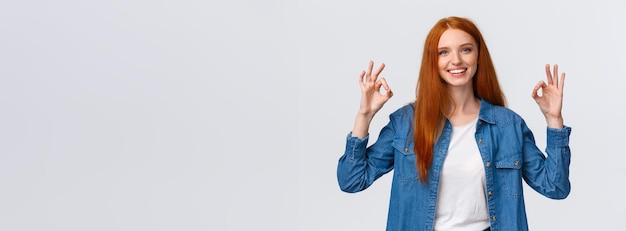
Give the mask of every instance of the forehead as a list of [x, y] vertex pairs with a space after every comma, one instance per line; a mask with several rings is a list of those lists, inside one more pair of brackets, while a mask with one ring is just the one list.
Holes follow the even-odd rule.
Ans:
[[471, 44], [475, 45], [476, 43], [472, 36], [464, 31], [459, 29], [447, 29], [441, 36], [439, 40], [438, 45], [439, 48], [446, 47], [457, 47], [466, 44]]

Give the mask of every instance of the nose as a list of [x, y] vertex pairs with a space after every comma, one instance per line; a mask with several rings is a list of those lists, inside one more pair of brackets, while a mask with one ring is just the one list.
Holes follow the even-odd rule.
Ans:
[[451, 63], [454, 65], [460, 65], [462, 62], [461, 56], [460, 52], [456, 52], [454, 53], [453, 54], [451, 59]]

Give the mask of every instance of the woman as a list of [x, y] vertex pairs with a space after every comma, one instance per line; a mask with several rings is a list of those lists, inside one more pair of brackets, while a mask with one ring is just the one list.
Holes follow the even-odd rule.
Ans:
[[[571, 128], [563, 125], [561, 112], [563, 88], [565, 73], [559, 75], [557, 64], [552, 69], [546, 64], [547, 83], [541, 80], [534, 88], [532, 94], [547, 122], [547, 158], [536, 145], [532, 133], [519, 115], [505, 107], [505, 98], [500, 88], [489, 52], [480, 32], [473, 22], [465, 18], [449, 17], [438, 21], [427, 35], [417, 87], [415, 102], [398, 109], [389, 116], [390, 122], [381, 130], [377, 141], [367, 148], [370, 121], [393, 93], [385, 79], [378, 77], [384, 68], [384, 64], [374, 71], [373, 62], [360, 74], [361, 101], [352, 132], [348, 135], [345, 153], [339, 160], [337, 174], [340, 187], [344, 192], [357, 192], [367, 188], [382, 175], [394, 170], [387, 226], [387, 230], [528, 230], [522, 187], [522, 179], [537, 192], [549, 198], [565, 199], [570, 191], [569, 173], [570, 151], [568, 144]], [[380, 92], [381, 87], [385, 89], [385, 93]]]

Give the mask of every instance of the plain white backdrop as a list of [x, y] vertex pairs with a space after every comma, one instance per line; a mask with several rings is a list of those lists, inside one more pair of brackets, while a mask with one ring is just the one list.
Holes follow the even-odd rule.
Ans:
[[371, 188], [356, 194], [341, 193], [336, 182], [336, 166], [357, 111], [360, 93], [356, 78], [370, 60], [388, 65], [383, 73], [395, 94], [375, 118], [371, 127], [371, 143], [393, 110], [413, 100], [423, 43], [428, 30], [439, 18], [456, 15], [473, 19], [486, 39], [510, 107], [524, 117], [534, 132], [539, 146], [545, 148], [545, 122], [530, 94], [535, 83], [545, 79], [544, 64], [558, 63], [566, 74], [564, 112], [565, 123], [572, 127], [571, 195], [565, 200], [549, 200], [526, 187], [526, 201], [530, 230], [613, 230], [623, 225], [622, 209], [626, 204], [622, 183], [624, 156], [622, 115], [625, 97], [623, 68], [626, 61], [623, 26], [626, 3], [619, 1], [389, 1], [271, 0], [199, 1], [185, 0], [75, 1], [69, 0], [53, 1], [30, 0], [0, 2], [0, 212], [0, 230], [328, 230], [384, 230], [392, 175], [383, 176]]

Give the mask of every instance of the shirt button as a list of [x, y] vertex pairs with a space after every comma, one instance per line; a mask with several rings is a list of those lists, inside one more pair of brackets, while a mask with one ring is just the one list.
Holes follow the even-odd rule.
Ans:
[[408, 148], [405, 148], [404, 151], [405, 153], [408, 152]]
[[490, 167], [491, 163], [490, 165], [490, 162], [486, 162], [486, 165], [485, 163], [486, 167]]
[[479, 139], [478, 143], [481, 144], [483, 143], [483, 140], [481, 139]]
[[494, 221], [496, 221], [496, 216], [493, 216], [492, 219]]
[[489, 191], [488, 194], [490, 196], [494, 195], [493, 194], [492, 191]]
[[519, 165], [519, 162], [517, 161], [515, 161], [514, 165], [517, 166]]

